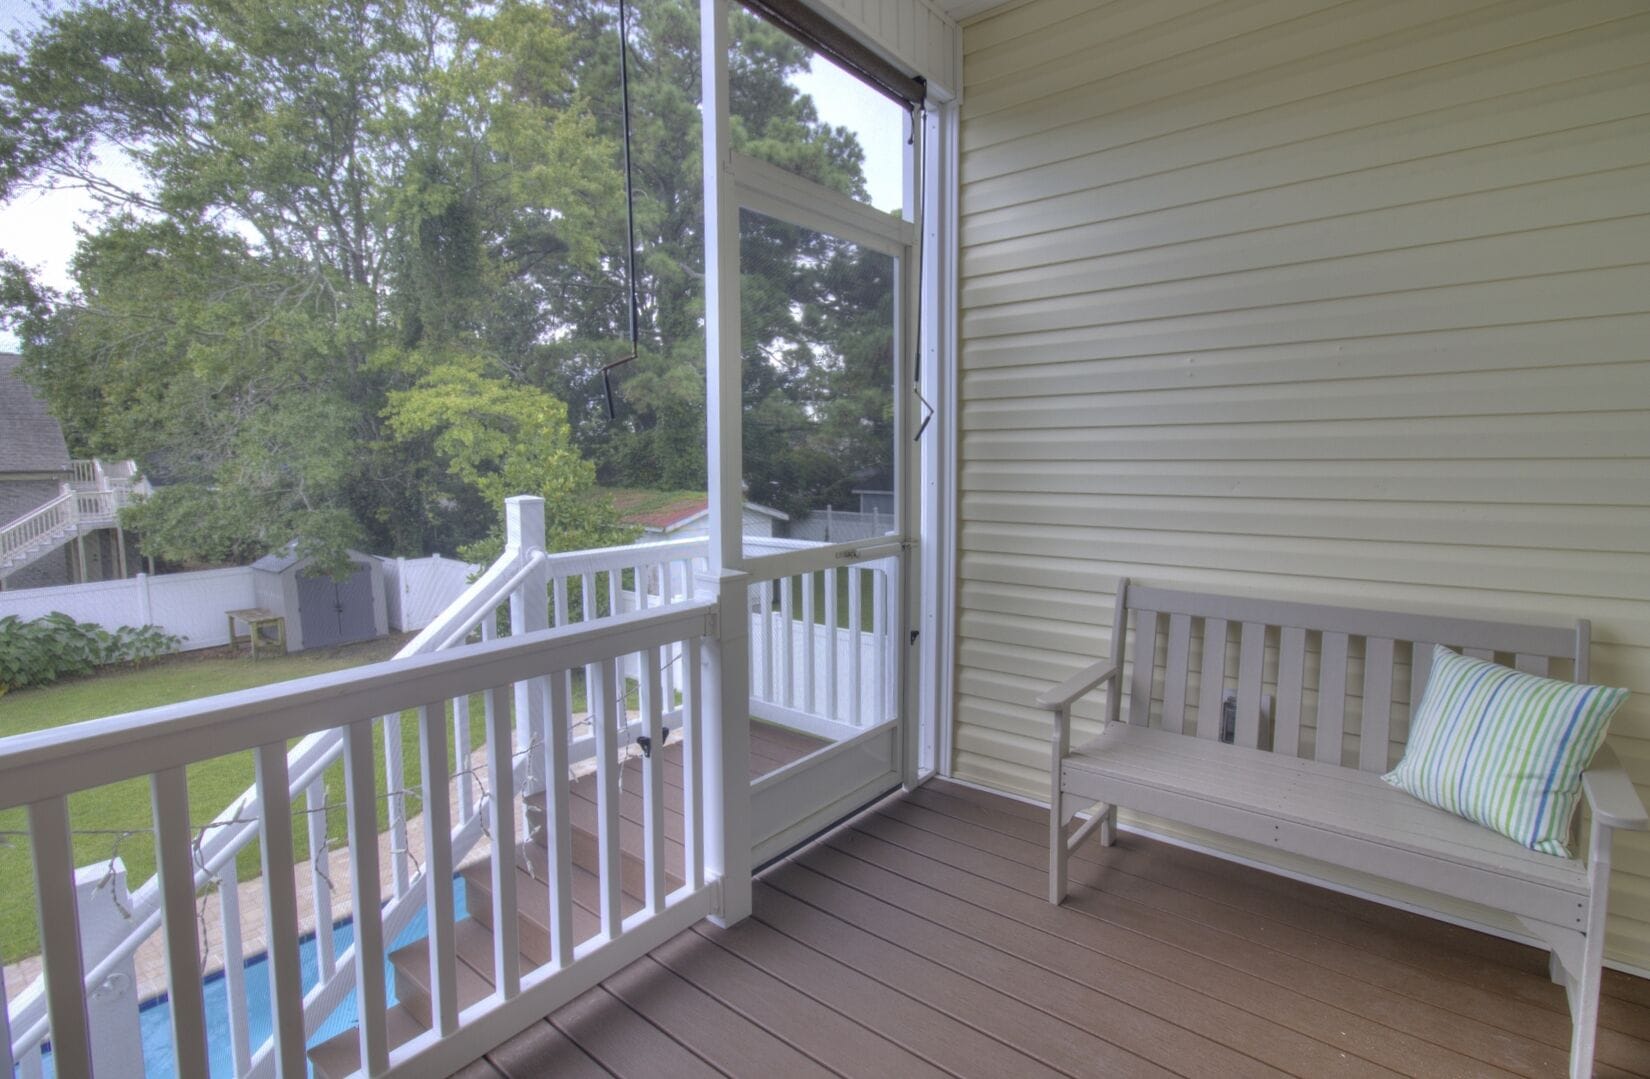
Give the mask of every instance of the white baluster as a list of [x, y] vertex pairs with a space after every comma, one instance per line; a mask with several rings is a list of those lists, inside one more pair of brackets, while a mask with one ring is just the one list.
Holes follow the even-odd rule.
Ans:
[[[752, 640], [756, 650], [760, 654], [761, 688], [758, 695], [762, 700], [771, 702], [775, 700], [775, 662], [774, 635], [772, 623], [772, 582], [765, 580], [755, 583], [758, 591], [759, 631]], [[757, 664], [753, 662], [753, 671]]]
[[663, 910], [665, 893], [664, 816], [664, 752], [661, 716], [661, 687], [659, 673], [660, 652], [653, 648], [641, 652], [640, 702], [650, 749], [642, 761], [645, 859], [645, 900], [648, 911], [655, 914]]
[[83, 968], [68, 806], [66, 797], [58, 796], [29, 805], [28, 812], [46, 993], [55, 1069], [59, 1075], [78, 1076], [91, 1074], [91, 1054], [83, 982]]
[[[152, 814], [156, 837], [156, 869], [163, 897], [162, 909], [175, 1069], [179, 1076], [206, 1075], [207, 1069], [205, 1009], [195, 903], [195, 865], [192, 855], [186, 770], [180, 765], [151, 775]], [[4, 997], [0, 994], [0, 1007], [4, 1007]]]
[[889, 592], [887, 571], [881, 569], [871, 571], [874, 592], [873, 605], [874, 691], [875, 709], [869, 721], [874, 724], [881, 722], [892, 714], [889, 699], [888, 668], [889, 652], [888, 629], [889, 622], [888, 613]]
[[328, 841], [327, 794], [324, 780], [318, 779], [308, 787], [305, 797], [313, 907], [315, 915], [317, 952], [320, 975], [323, 982], [332, 979], [336, 969], [336, 953], [333, 934], [332, 896], [328, 866]]
[[[571, 834], [568, 749], [571, 717], [566, 687], [571, 681], [571, 671], [561, 671], [552, 675], [546, 686], [548, 701], [543, 739], [546, 780], [544, 833], [549, 873], [548, 892], [550, 919], [550, 961], [557, 968], [564, 969], [571, 964], [573, 955]], [[594, 589], [585, 591], [587, 607], [594, 599]]]
[[433, 988], [431, 1013], [437, 1033], [443, 1038], [451, 1037], [458, 1029], [456, 936], [449, 775], [450, 771], [444, 728], [444, 705], [439, 703], [422, 707], [418, 712], [425, 844], [425, 881], [429, 931], [430, 984]]
[[616, 732], [624, 690], [617, 661], [609, 657], [598, 664], [593, 715], [597, 760], [597, 789], [601, 927], [604, 937], [611, 940], [619, 934], [621, 923], [621, 902], [620, 813], [618, 781], [619, 766]]
[[[349, 724], [344, 737], [345, 797], [352, 871], [351, 879], [358, 1031], [362, 1069], [369, 1075], [378, 1075], [388, 1068], [387, 997], [381, 898], [375, 784], [372, 763], [372, 722], [368, 720]], [[283, 1065], [279, 1070], [282, 1075], [294, 1074]]]
[[467, 821], [474, 816], [475, 810], [473, 779], [470, 769], [470, 703], [468, 695], [454, 698], [452, 702], [453, 708], [454, 769], [457, 773], [460, 821]]
[[839, 709], [839, 673], [838, 644], [839, 636], [837, 591], [840, 572], [835, 566], [825, 571], [825, 610], [827, 630], [827, 689], [826, 714], [830, 719], [839, 720], [843, 718]]
[[816, 648], [817, 634], [814, 616], [814, 596], [815, 574], [810, 572], [802, 576], [802, 616], [804, 641], [803, 654], [803, 691], [801, 705], [803, 711], [813, 713], [818, 709], [817, 694]]
[[862, 600], [861, 595], [863, 570], [857, 565], [848, 569], [849, 631], [850, 708], [849, 722], [857, 727], [864, 725], [862, 694]]
[[701, 654], [699, 638], [690, 638], [684, 645], [682, 725], [682, 776], [684, 812], [684, 848], [687, 885], [695, 892], [704, 885], [703, 727], [702, 700], [700, 673]]
[[398, 898], [407, 892], [410, 881], [410, 866], [407, 824], [403, 791], [405, 787], [401, 715], [397, 713], [382, 718], [386, 775], [387, 809], [390, 827], [390, 855], [394, 896]]
[[251, 1060], [250, 1032], [245, 981], [244, 951], [235, 859], [231, 858], [217, 877], [219, 902], [223, 936], [225, 985], [230, 1025], [230, 1038], [233, 1075], [238, 1079], [249, 1073]]
[[254, 753], [256, 787], [261, 808], [259, 823], [265, 906], [265, 938], [273, 1015], [273, 1037], [276, 1070], [281, 1075], [300, 1075], [307, 1069], [301, 974], [298, 950], [297, 909], [294, 877], [291, 810], [286, 746], [283, 740], [258, 747]]
[[492, 786], [489, 814], [492, 848], [494, 971], [496, 992], [506, 1001], [520, 993], [518, 902], [516, 888], [516, 839], [510, 706], [512, 697], [504, 688], [487, 690], [488, 710], [487, 744], [489, 779]]
[[9, 1077], [13, 1074], [16, 1064], [12, 1051], [12, 1038], [8, 1003], [9, 998], [5, 988], [4, 966], [0, 962], [0, 1076]]
[[782, 673], [783, 683], [782, 703], [787, 707], [794, 707], [796, 700], [795, 684], [796, 678], [796, 665], [794, 655], [793, 599], [792, 592], [796, 577], [787, 577], [778, 582], [781, 589], [782, 646], [779, 650], [783, 663]]

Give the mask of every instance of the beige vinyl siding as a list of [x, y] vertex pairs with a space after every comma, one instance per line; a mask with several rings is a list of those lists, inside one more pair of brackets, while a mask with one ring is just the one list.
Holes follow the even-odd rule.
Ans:
[[[975, 19], [963, 31], [960, 506], [956, 775], [1045, 798], [1048, 719], [1029, 703], [1040, 689], [1105, 652], [1115, 579], [1325, 602], [1551, 622], [1594, 620], [1593, 679], [1633, 689], [1611, 739], [1650, 801], [1650, 10], [1639, 0], [1554, 2], [1255, 0], [1039, 0]], [[1618, 838], [1608, 956], [1650, 969], [1650, 836]]]

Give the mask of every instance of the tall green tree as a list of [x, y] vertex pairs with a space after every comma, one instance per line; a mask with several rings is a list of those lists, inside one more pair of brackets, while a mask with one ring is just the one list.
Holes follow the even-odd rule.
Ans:
[[[457, 549], [496, 528], [501, 495], [529, 491], [548, 497], [556, 542], [579, 546], [620, 536], [593, 482], [686, 488], [704, 484], [703, 254], [696, 5], [689, 0], [638, 0], [630, 37], [640, 289], [640, 359], [622, 374], [620, 418], [607, 418], [598, 370], [628, 350], [616, 6], [611, 0], [530, 3], [523, 0], [87, 0], [50, 17], [0, 60], [0, 201], [36, 183], [85, 186], [104, 206], [72, 259], [72, 288], [57, 296], [11, 262], [0, 263], [0, 306], [24, 340], [25, 363], [80, 452], [139, 457], [163, 487], [134, 519], [151, 552], [180, 561], [243, 558], [289, 541], [336, 561], [351, 543], [404, 554]], [[843, 395], [841, 370], [864, 369], [866, 387], [886, 375], [890, 293], [856, 252], [800, 230], [758, 227], [782, 282], [747, 318], [754, 343], [784, 343], [785, 363], [747, 362], [747, 400], [783, 452], [754, 455], [753, 493], [793, 510], [845, 492], [839, 465], [864, 457], [863, 416], [886, 412], [886, 402]], [[808, 52], [776, 29], [738, 12], [732, 77], [737, 147], [850, 194], [863, 195], [862, 153], [851, 133], [826, 126], [788, 80], [808, 64]], [[137, 164], [138, 182], [124, 183], [100, 159], [118, 151]]]

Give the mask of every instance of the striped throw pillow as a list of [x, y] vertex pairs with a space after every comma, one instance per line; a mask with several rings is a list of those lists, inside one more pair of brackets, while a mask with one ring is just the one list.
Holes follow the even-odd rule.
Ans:
[[1603, 741], [1610, 718], [1627, 696], [1627, 690], [1537, 677], [1435, 646], [1430, 678], [1413, 718], [1406, 753], [1384, 780], [1423, 801], [1487, 826], [1537, 851], [1563, 857], [1572, 857], [1568, 842], [1572, 817], [1580, 795], [1580, 776]]

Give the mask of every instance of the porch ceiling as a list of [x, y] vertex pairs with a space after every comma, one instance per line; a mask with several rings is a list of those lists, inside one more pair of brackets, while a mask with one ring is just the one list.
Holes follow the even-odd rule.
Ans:
[[[465, 1075], [604, 1074], [936, 1074], [1388, 1074], [1557, 1075], [1564, 1070], [1570, 1025], [1560, 990], [1547, 980], [1545, 955], [1529, 948], [1127, 834], [1110, 851], [1091, 844], [1073, 863], [1073, 899], [1057, 910], [1043, 900], [1045, 818], [1034, 806], [934, 781], [883, 803], [766, 874], [756, 886], [755, 918], [727, 931], [702, 924], [492, 1052]], [[1650, 1072], [1650, 983], [1608, 972], [1600, 1031], [1599, 1075]]]

